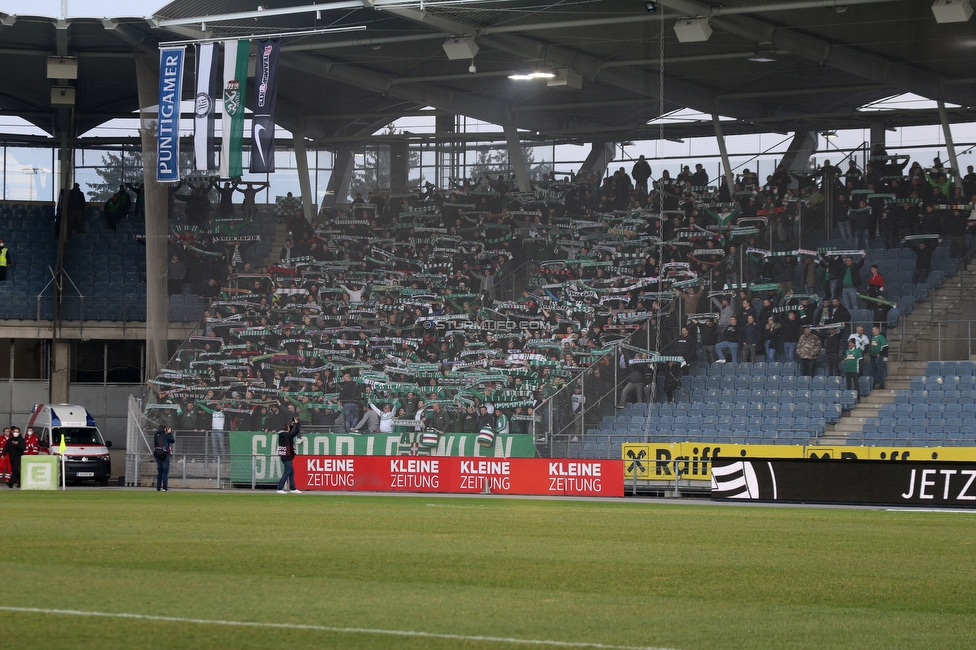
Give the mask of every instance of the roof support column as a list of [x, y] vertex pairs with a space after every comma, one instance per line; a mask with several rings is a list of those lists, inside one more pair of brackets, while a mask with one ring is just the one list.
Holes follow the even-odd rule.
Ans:
[[938, 110], [944, 135], [946, 142], [950, 166], [954, 171], [954, 183], [956, 187], [962, 187], [962, 175], [958, 165], [951, 129], [948, 119], [944, 100], [938, 99]]
[[145, 196], [146, 247], [146, 288], [147, 304], [145, 377], [155, 377], [168, 361], [168, 260], [167, 256], [168, 240], [168, 188], [156, 180], [157, 145], [155, 134], [155, 123], [158, 118], [158, 90], [159, 86], [158, 57], [136, 55], [136, 71], [140, 110], [140, 120], [143, 157], [143, 181]]
[[317, 202], [316, 198], [313, 194], [311, 187], [307, 153], [304, 134], [297, 131], [293, 133], [293, 143], [295, 151], [299, 183], [302, 197], [302, 203], [304, 216], [306, 220], [310, 222], [315, 218], [317, 211]]
[[458, 157], [457, 153], [458, 143], [454, 140], [449, 141], [442, 138], [440, 136], [456, 133], [456, 114], [437, 114], [435, 118], [435, 132], [438, 137], [434, 144], [435, 156], [435, 183], [437, 187], [444, 188], [451, 187], [451, 179], [460, 175], [458, 171]]
[[[591, 150], [584, 161], [579, 171], [579, 176], [584, 177], [589, 174], [593, 174], [596, 180], [599, 181], [605, 174], [610, 161], [612, 161], [615, 152], [613, 143], [601, 142], [594, 142], [591, 146]], [[599, 182], [595, 183], [599, 187]]]
[[335, 152], [333, 169], [328, 184], [326, 194], [323, 198], [322, 207], [334, 205], [346, 202], [350, 182], [354, 163], [354, 157], [352, 149], [346, 148], [340, 148]]
[[725, 173], [726, 185], [730, 196], [733, 200], [735, 196], [733, 173], [719, 117], [718, 113], [712, 113], [712, 121]]
[[531, 191], [531, 187], [528, 170], [520, 143], [516, 127], [512, 124], [505, 124], [504, 131], [508, 146], [509, 159], [513, 167], [520, 192], [526, 192]]
[[788, 171], [800, 171], [808, 168], [808, 164], [813, 154], [816, 152], [818, 144], [818, 135], [817, 131], [799, 132], [794, 133], [794, 137], [780, 164], [784, 168]]
[[70, 361], [70, 341], [56, 337], [52, 340], [51, 361], [51, 369], [49, 387], [50, 403], [59, 404], [68, 402], [68, 392]]
[[872, 150], [876, 145], [880, 145], [884, 148], [886, 145], [886, 128], [884, 122], [873, 122], [870, 126], [870, 146]]
[[406, 187], [408, 178], [408, 155], [409, 157], [408, 144], [406, 141], [395, 141], [390, 143], [390, 187], [391, 193], [403, 193]]

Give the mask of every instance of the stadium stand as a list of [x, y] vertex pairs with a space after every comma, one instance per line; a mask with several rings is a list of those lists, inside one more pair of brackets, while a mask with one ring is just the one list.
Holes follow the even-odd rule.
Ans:
[[908, 389], [896, 391], [893, 403], [882, 405], [877, 417], [866, 420], [862, 431], [849, 435], [848, 444], [878, 445], [893, 441], [912, 446], [976, 446], [976, 361], [932, 361], [927, 363], [926, 374], [913, 377]]

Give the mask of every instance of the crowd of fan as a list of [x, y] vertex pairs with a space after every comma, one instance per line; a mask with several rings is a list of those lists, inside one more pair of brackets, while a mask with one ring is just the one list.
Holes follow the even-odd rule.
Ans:
[[[806, 250], [797, 247], [797, 212], [802, 203], [809, 214], [823, 214], [826, 201], [836, 201], [833, 214], [852, 214], [839, 169], [826, 162], [815, 174], [800, 176], [779, 170], [763, 184], [745, 169], [730, 196], [723, 179], [711, 189], [701, 167], [651, 181], [650, 166], [641, 157], [629, 174], [622, 167], [599, 184], [545, 176], [528, 192], [516, 192], [502, 176], [441, 191], [429, 186], [399, 196], [376, 191], [345, 208], [325, 209], [310, 224], [292, 204], [283, 209], [291, 236], [272, 267], [251, 270], [227, 247], [218, 263], [229, 267], [226, 284], [209, 289], [216, 295], [200, 336], [195, 336], [153, 382], [158, 392], [153, 417], [183, 430], [278, 430], [296, 416], [305, 423], [345, 430], [536, 433], [542, 425], [557, 432], [582, 411], [586, 401], [613, 389], [614, 363], [628, 381], [618, 401], [673, 398], [683, 367], [695, 361], [753, 361], [757, 358], [795, 360], [811, 375], [823, 348], [829, 374], [856, 376], [864, 370], [859, 359], [853, 375], [847, 364], [850, 345], [879, 358], [848, 328], [859, 297], [872, 302], [877, 335], [883, 337], [890, 302], [884, 299], [884, 282], [876, 266], [862, 284], [863, 256], [856, 251]], [[939, 212], [937, 236], [956, 236], [935, 190], [915, 204], [916, 178], [903, 198], [891, 168], [903, 163], [877, 154], [887, 173], [850, 169], [844, 177], [852, 196], [883, 202], [871, 238], [895, 210], [913, 212], [913, 219], [897, 213], [911, 244], [923, 251], [939, 240], [911, 240], [937, 225], [928, 214]], [[636, 355], [614, 344], [627, 339], [649, 352]], [[546, 424], [535, 411], [553, 395]], [[938, 167], [927, 172], [931, 188], [943, 181]], [[204, 218], [194, 236], [216, 232]], [[173, 241], [185, 251], [187, 239]], [[185, 277], [205, 276], [187, 269]]]

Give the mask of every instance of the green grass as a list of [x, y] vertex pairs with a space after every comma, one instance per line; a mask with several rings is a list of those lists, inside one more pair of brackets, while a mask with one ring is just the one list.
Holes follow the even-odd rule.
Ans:
[[[976, 622], [976, 513], [933, 513], [560, 501], [336, 495], [302, 495], [70, 491], [66, 493], [0, 492], [0, 519], [5, 554], [0, 565], [1, 605], [216, 619], [679, 648], [813, 648], [972, 647]], [[521, 646], [491, 642], [17, 613], [0, 611], [0, 647], [185, 647], [500, 648]]]

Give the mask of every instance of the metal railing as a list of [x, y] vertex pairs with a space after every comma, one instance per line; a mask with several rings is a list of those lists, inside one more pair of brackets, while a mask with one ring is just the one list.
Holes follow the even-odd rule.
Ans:
[[909, 339], [901, 342], [899, 352], [902, 361], [907, 353], [906, 348], [912, 345], [917, 351], [926, 348], [926, 360], [942, 361], [949, 360], [971, 360], [976, 352], [976, 320], [935, 320], [921, 323], [913, 320], [913, 326], [920, 327], [919, 331]]

